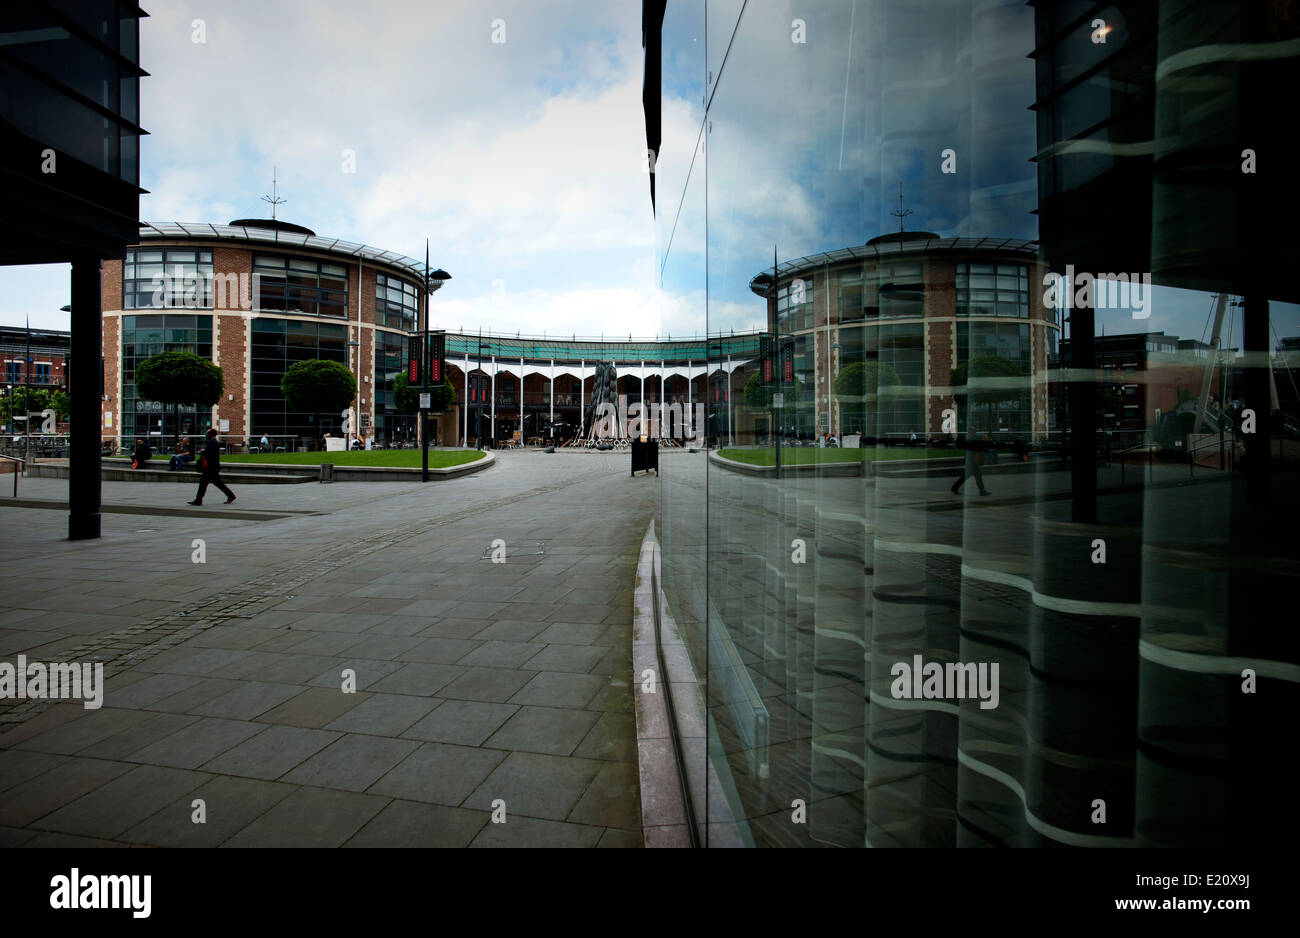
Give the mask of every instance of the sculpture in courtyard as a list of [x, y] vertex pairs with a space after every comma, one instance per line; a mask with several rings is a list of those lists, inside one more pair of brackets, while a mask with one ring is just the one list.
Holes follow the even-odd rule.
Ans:
[[582, 432], [582, 438], [591, 439], [595, 419], [602, 413], [601, 404], [608, 404], [616, 409], [618, 393], [616, 368], [613, 362], [596, 362], [592, 396], [584, 409]]

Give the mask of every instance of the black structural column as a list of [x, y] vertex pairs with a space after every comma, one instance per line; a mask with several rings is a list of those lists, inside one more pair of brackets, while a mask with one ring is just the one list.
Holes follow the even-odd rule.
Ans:
[[[1094, 380], [1097, 370], [1094, 336], [1095, 320], [1093, 308], [1086, 306], [1071, 308], [1070, 348], [1071, 352], [1069, 394], [1071, 458], [1072, 506], [1071, 521], [1088, 524], [1097, 522], [1096, 435], [1097, 386]], [[1074, 284], [1064, 283], [1063, 289], [1069, 294], [1074, 290]]]
[[1246, 462], [1246, 494], [1248, 504], [1262, 507], [1271, 504], [1271, 458], [1270, 441], [1272, 430], [1272, 396], [1270, 366], [1269, 329], [1270, 305], [1268, 297], [1251, 290], [1244, 297], [1243, 336], [1247, 362], [1245, 388], [1246, 407], [1255, 413], [1254, 433], [1244, 435]]
[[73, 261], [71, 279], [71, 352], [78, 365], [74, 383], [70, 390], [70, 421], [69, 540], [98, 538], [101, 533], [101, 442], [100, 437], [102, 389], [101, 259], [85, 256]]

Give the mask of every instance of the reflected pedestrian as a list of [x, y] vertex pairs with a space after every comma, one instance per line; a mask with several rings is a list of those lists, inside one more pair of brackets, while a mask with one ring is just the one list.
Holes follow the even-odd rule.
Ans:
[[967, 477], [974, 477], [981, 496], [986, 496], [991, 494], [985, 487], [983, 482], [981, 468], [984, 456], [985, 443], [979, 439], [969, 439], [964, 443], [966, 451], [962, 473], [950, 489], [954, 495], [960, 494], [960, 489]]
[[210, 428], [207, 432], [204, 450], [200, 458], [200, 469], [202, 473], [196, 498], [187, 504], [201, 506], [209, 483], [227, 495], [226, 505], [236, 500], [236, 496], [223, 482], [220, 477], [220, 445], [217, 439], [217, 430]]

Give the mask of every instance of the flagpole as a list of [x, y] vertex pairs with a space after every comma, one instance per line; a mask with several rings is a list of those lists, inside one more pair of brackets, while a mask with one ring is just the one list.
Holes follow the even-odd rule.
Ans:
[[[784, 367], [780, 337], [778, 267], [777, 246], [774, 242], [774, 262], [772, 288], [774, 336], [773, 349], [777, 372], [776, 379], [777, 393], [781, 394], [781, 403], [784, 404]], [[781, 442], [782, 407], [773, 407], [777, 432], [775, 436], [775, 478], [779, 480], [782, 476], [782, 465]]]
[[[426, 257], [424, 283], [425, 300], [424, 321], [421, 356], [421, 383], [422, 391], [428, 391], [429, 387], [428, 371], [429, 365], [429, 298], [429, 241], [426, 237]], [[427, 483], [429, 478], [428, 469], [428, 410], [422, 406], [419, 410], [420, 418], [420, 432], [422, 452], [422, 472], [421, 481]], [[424, 396], [421, 392], [420, 404], [424, 403]]]
[[[30, 313], [26, 315], [26, 353], [23, 365], [24, 387], [24, 472], [30, 476], [30, 471], [28, 462], [30, 442], [30, 416], [31, 412], [30, 399], [30, 370], [32, 361], [31, 350]], [[13, 408], [11, 406], [11, 417]]]

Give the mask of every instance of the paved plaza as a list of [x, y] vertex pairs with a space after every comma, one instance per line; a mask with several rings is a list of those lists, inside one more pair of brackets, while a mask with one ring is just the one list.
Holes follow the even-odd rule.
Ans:
[[[0, 845], [387, 846], [641, 846], [642, 838], [631, 676], [632, 597], [638, 550], [653, 513], [657, 479], [629, 476], [627, 454], [500, 452], [496, 466], [472, 476], [423, 484], [402, 482], [239, 486], [236, 504], [189, 508], [190, 488], [166, 483], [105, 482], [102, 539], [68, 542], [66, 509], [15, 506], [6, 494], [0, 505], [0, 660], [103, 662], [103, 708], [87, 710], [80, 701], [0, 700]], [[21, 479], [18, 501], [32, 505], [66, 500], [66, 480]]]

